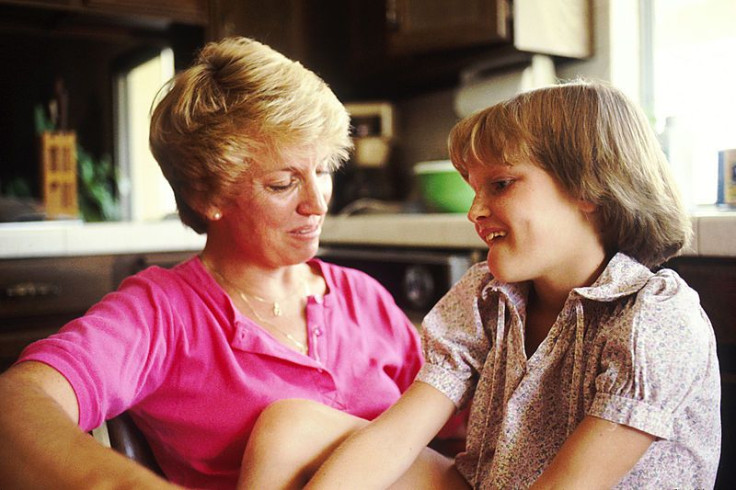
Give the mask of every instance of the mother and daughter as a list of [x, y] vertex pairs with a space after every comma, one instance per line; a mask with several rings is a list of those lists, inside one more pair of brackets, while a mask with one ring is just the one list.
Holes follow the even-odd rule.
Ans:
[[[316, 488], [708, 488], [714, 484], [720, 449], [720, 383], [713, 331], [696, 294], [673, 271], [657, 268], [687, 243], [691, 226], [646, 118], [619, 91], [599, 83], [575, 82], [528, 92], [466, 118], [453, 129], [449, 140], [450, 158], [476, 194], [468, 216], [488, 246], [488, 261], [471, 268], [423, 321], [423, 351], [416, 330], [383, 287], [364, 274], [314, 259], [333, 186], [330, 176], [350, 152], [349, 115], [327, 85], [312, 72], [253, 39], [235, 38], [205, 46], [192, 67], [176, 76], [152, 114], [151, 146], [176, 198], [182, 223], [207, 236], [204, 251], [170, 270], [152, 267], [137, 274], [55, 335], [31, 345], [0, 378], [0, 488], [16, 488]], [[96, 443], [86, 432], [127, 410], [149, 440], [165, 479]], [[426, 447], [454, 414], [469, 408], [466, 449], [452, 460]]]
[[[720, 452], [720, 376], [713, 330], [695, 292], [672, 270], [658, 267], [687, 244], [691, 227], [658, 143], [641, 111], [619, 91], [604, 84], [578, 81], [528, 92], [467, 117], [456, 125], [448, 138], [451, 160], [476, 193], [468, 216], [488, 248], [487, 262], [472, 267], [423, 321], [423, 345], [426, 361], [412, 385], [389, 409], [370, 423], [311, 402], [292, 399], [275, 403], [262, 414], [245, 452], [240, 488], [515, 488], [711, 488], [714, 484]], [[453, 461], [426, 448], [427, 444], [457, 410], [470, 407], [466, 449]]]

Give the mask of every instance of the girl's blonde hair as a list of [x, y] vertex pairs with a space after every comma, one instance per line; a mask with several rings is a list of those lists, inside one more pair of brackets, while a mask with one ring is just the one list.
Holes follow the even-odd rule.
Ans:
[[643, 112], [619, 90], [600, 82], [576, 81], [527, 92], [474, 114], [459, 122], [451, 131], [448, 144], [451, 159], [460, 172], [467, 177], [467, 164], [473, 162], [513, 164], [520, 161], [530, 161], [538, 165], [555, 178], [571, 196], [597, 205], [598, 226], [608, 253], [623, 252], [649, 267], [660, 265], [687, 244], [692, 233], [689, 217], [683, 205], [663, 152]]
[[150, 131], [150, 144], [152, 152], [174, 192], [181, 220], [200, 234], [207, 231], [207, 207], [225, 205], [241, 191], [238, 185], [254, 159], [281, 156], [293, 149], [325, 148], [330, 156], [327, 163], [334, 169], [348, 158], [352, 144], [349, 134], [350, 119], [346, 110], [324, 81], [299, 63], [289, 59], [265, 45], [248, 38], [234, 37], [207, 44], [200, 52], [194, 64], [177, 75], [162, 88], [163, 96], [153, 110]]

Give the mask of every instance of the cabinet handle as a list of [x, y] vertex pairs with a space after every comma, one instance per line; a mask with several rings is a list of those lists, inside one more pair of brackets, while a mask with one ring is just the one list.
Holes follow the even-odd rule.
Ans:
[[387, 0], [386, 5], [385, 15], [386, 25], [388, 31], [396, 31], [400, 30], [401, 23], [396, 0]]
[[23, 282], [6, 287], [2, 292], [4, 297], [12, 298], [35, 297], [40, 297], [57, 296], [61, 293], [61, 288], [54, 284], [45, 283]]

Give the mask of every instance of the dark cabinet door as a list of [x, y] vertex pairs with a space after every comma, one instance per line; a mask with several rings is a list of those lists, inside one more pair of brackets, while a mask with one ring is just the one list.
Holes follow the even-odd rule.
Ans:
[[137, 15], [158, 18], [195, 25], [206, 25], [209, 21], [207, 0], [158, 0], [154, 1], [146, 0], [84, 0], [84, 4], [92, 10], [112, 14]]
[[722, 426], [722, 439], [721, 458], [716, 485], [716, 489], [732, 489], [736, 487], [736, 306], [736, 258], [681, 257], [673, 260], [669, 265], [678, 272], [689, 285], [698, 292], [702, 306], [710, 319], [715, 332], [722, 378], [722, 402], [721, 406]]
[[[478, 64], [495, 69], [528, 62], [535, 51], [565, 58], [579, 58], [591, 55], [590, 0], [435, 0], [210, 0], [211, 21], [208, 30], [211, 40], [230, 35], [242, 35], [256, 38], [297, 60], [323, 77], [343, 100], [393, 99], [425, 91], [457, 86], [462, 70]], [[520, 49], [515, 43], [522, 25], [525, 44], [530, 49]], [[525, 14], [523, 19], [515, 19], [511, 11], [511, 5]]]
[[511, 41], [510, 21], [507, 2], [495, 0], [387, 0], [386, 7], [387, 45], [390, 54], [413, 54], [423, 52], [438, 51]]

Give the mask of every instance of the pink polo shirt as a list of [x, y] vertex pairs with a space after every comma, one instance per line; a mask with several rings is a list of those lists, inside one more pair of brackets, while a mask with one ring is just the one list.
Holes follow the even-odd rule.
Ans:
[[37, 360], [53, 366], [67, 378], [76, 392], [80, 408], [80, 428], [88, 431], [128, 408], [146, 435], [163, 470], [172, 481], [184, 486], [202, 488], [233, 488], [237, 480], [241, 458], [256, 418], [265, 407], [277, 399], [294, 398], [311, 399], [370, 420], [390, 405], [409, 386], [423, 361], [417, 331], [384, 288], [364, 273], [315, 260], [327, 283], [329, 293], [322, 297], [310, 297], [307, 306], [309, 353], [305, 356], [286, 347], [236, 309], [228, 296], [205, 270], [196, 256], [170, 270], [152, 267], [124, 281], [118, 291], [108, 294], [84, 316], [69, 323], [57, 334], [28, 346], [19, 360]]

